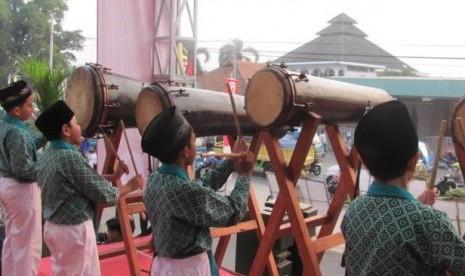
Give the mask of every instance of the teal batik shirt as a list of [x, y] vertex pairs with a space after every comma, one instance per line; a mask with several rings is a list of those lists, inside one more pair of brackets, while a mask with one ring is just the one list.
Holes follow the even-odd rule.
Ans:
[[60, 140], [56, 140], [51, 142], [50, 148], [46, 149], [39, 158], [38, 183], [42, 191], [43, 214], [43, 218], [57, 224], [76, 225], [93, 218], [95, 203], [115, 203], [119, 195], [119, 190], [95, 171], [87, 162], [80, 152], [68, 143]]
[[431, 207], [420, 203], [407, 191], [399, 187], [383, 184], [376, 181], [370, 186], [367, 194], [356, 198], [349, 206], [340, 225], [346, 241], [345, 256], [346, 275], [445, 275], [447, 269], [456, 276], [465, 271], [465, 243], [455, 229], [451, 221], [446, 214]]
[[144, 197], [145, 204], [154, 235], [154, 244], [156, 253], [160, 256], [174, 258], [183, 258], [211, 250], [212, 244], [209, 227], [222, 227], [236, 224], [242, 220], [247, 211], [249, 188], [250, 179], [245, 176], [237, 176], [235, 187], [229, 197], [215, 193], [227, 180], [233, 169], [233, 164], [230, 159], [222, 162], [215, 168], [208, 171], [202, 178], [190, 181], [185, 171], [180, 167], [165, 164], [160, 167], [158, 173], [150, 175]]
[[37, 159], [36, 150], [46, 144], [45, 136], [39, 136], [32, 132], [25, 123], [15, 118], [5, 114], [0, 121], [0, 177], [13, 178], [20, 183], [29, 183], [37, 181]]

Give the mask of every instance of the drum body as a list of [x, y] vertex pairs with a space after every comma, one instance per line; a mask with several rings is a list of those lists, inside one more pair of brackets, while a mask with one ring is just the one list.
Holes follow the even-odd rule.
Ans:
[[[167, 87], [157, 84], [152, 84], [142, 89], [139, 95], [136, 104], [135, 116], [139, 132], [143, 135], [146, 127], [155, 117], [163, 111], [175, 106], [182, 112], [188, 122], [192, 125], [197, 136], [230, 135], [237, 135], [230, 98], [228, 93], [199, 89], [173, 86]], [[255, 124], [248, 118], [244, 109], [244, 97], [240, 95], [233, 95], [241, 130], [244, 135], [253, 135], [257, 130]]]
[[388, 93], [381, 89], [346, 83], [285, 70], [278, 66], [269, 66], [255, 73], [248, 85], [245, 96], [245, 106], [247, 115], [261, 128], [270, 129], [286, 125], [293, 126], [300, 125], [310, 110], [322, 116], [321, 123], [346, 123], [357, 122], [361, 117], [369, 105], [374, 106], [380, 103], [392, 100], [392, 98]]
[[458, 101], [455, 107], [450, 120], [451, 134], [452, 137], [455, 143], [461, 145], [461, 146], [465, 152], [465, 135], [464, 131], [465, 129], [462, 129], [462, 125], [460, 124], [460, 120], [464, 125], [465, 123], [465, 96], [462, 96]]
[[465, 176], [465, 98], [463, 95], [458, 101], [457, 105], [455, 107], [450, 120], [451, 135], [454, 143], [455, 153], [459, 162], [461, 171], [463, 176]]
[[74, 112], [82, 131], [82, 135], [86, 137], [92, 136], [99, 131], [99, 126], [111, 127], [117, 125], [122, 119], [127, 127], [132, 127], [136, 126], [134, 114], [137, 97], [143, 86], [142, 82], [109, 72], [105, 69], [101, 67], [93, 65], [84, 65], [76, 69], [67, 80], [65, 96], [65, 101]]

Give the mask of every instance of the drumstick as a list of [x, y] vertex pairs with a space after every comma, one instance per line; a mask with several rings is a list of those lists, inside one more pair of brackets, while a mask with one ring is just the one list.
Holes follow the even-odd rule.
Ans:
[[436, 153], [431, 174], [430, 182], [428, 187], [429, 189], [433, 189], [435, 185], [435, 182], [437, 171], [439, 161], [443, 142], [447, 126], [447, 121], [443, 119], [441, 123], [439, 137], [437, 142]]
[[455, 197], [456, 211], [457, 215], [456, 213], [457, 226], [458, 230], [460, 236], [462, 236], [461, 223], [460, 219], [460, 215], [458, 201]]
[[130, 154], [132, 162], [134, 169], [136, 175], [139, 175], [139, 173], [136, 166], [135, 161], [133, 154], [126, 131], [123, 120], [120, 121], [120, 122], [125, 138], [127, 144], [128, 150]]
[[242, 136], [242, 135], [241, 131], [238, 117], [236, 108], [232, 91], [230, 84], [228, 82], [227, 86], [228, 90], [229, 97], [230, 95], [231, 104], [233, 111], [233, 115], [235, 123], [237, 133], [239, 140]]
[[102, 127], [98, 126], [100, 129], [104, 137], [104, 138], [109, 146], [110, 150], [115, 156], [117, 160], [121, 163], [123, 163], [123, 162], [120, 158], [114, 146], [111, 141], [107, 136], [104, 131]]
[[229, 157], [234, 158], [241, 157], [247, 154], [244, 152], [240, 152], [242, 153], [200, 153], [200, 155], [202, 158], [215, 157]]

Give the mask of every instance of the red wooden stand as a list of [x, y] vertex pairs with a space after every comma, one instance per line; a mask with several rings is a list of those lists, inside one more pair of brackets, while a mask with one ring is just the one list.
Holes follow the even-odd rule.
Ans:
[[[286, 165], [282, 150], [279, 145], [278, 138], [273, 136], [269, 132], [263, 131], [254, 139], [255, 143], [251, 150], [257, 155], [261, 141], [265, 143], [278, 184], [280, 188], [275, 204], [261, 239], [257, 253], [250, 271], [248, 275], [262, 275], [266, 259], [269, 255], [273, 245], [280, 235], [291, 232], [296, 242], [303, 265], [303, 275], [321, 275], [319, 264], [326, 249], [345, 243], [341, 233], [332, 234], [348, 194], [353, 198], [353, 193], [355, 185], [355, 170], [359, 163], [358, 155], [354, 149], [350, 155], [347, 154], [343, 140], [336, 125], [326, 125], [326, 131], [341, 171], [341, 181], [333, 198], [326, 214], [304, 218], [300, 208], [297, 193], [295, 187], [313, 139], [320, 121], [321, 117], [314, 113], [309, 113], [308, 118], [304, 121], [301, 132], [289, 164]], [[310, 237], [308, 227], [322, 226], [317, 237]], [[286, 224], [280, 224], [286, 211], [290, 222]]]
[[[151, 247], [150, 243], [135, 244], [132, 234], [129, 218], [130, 214], [145, 212], [145, 206], [142, 200], [142, 192], [137, 193], [132, 193], [126, 196], [120, 197], [117, 208], [124, 242], [124, 248], [115, 249], [110, 252], [99, 252], [100, 259], [114, 256], [119, 254], [126, 254], [128, 258], [128, 264], [132, 276], [136, 276], [141, 275], [141, 270], [137, 254], [137, 250]], [[265, 225], [261, 215], [259, 206], [253, 186], [251, 184], [249, 196], [249, 215], [251, 219], [240, 223], [234, 226], [222, 228], [211, 228], [211, 234], [213, 238], [220, 238], [215, 253], [215, 260], [220, 267], [224, 258], [230, 238], [230, 235], [246, 231], [255, 230], [260, 240], [265, 230]], [[111, 146], [105, 140], [106, 156], [102, 174], [112, 174], [116, 158], [111, 150]], [[275, 260], [270, 252], [264, 258], [264, 262], [266, 263], [271, 275], [278, 275], [278, 272]], [[114, 133], [108, 137], [111, 142], [117, 151], [120, 144], [122, 133], [121, 127], [118, 127]], [[98, 211], [98, 222], [101, 219], [103, 211], [106, 206], [99, 206]], [[112, 184], [118, 188], [122, 183], [119, 179]], [[251, 145], [255, 148], [260, 148], [256, 144], [259, 140], [254, 140]]]

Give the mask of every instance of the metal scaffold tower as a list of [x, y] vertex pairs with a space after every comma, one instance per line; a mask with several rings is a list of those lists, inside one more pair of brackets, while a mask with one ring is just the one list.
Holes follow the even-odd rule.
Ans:
[[155, 2], [155, 18], [153, 55], [154, 77], [155, 82], [169, 83], [173, 85], [190, 86], [194, 87], [196, 79], [196, 70], [197, 62], [196, 58], [197, 46], [197, 19], [198, 13], [197, 4], [197, 0], [161, 0]]

